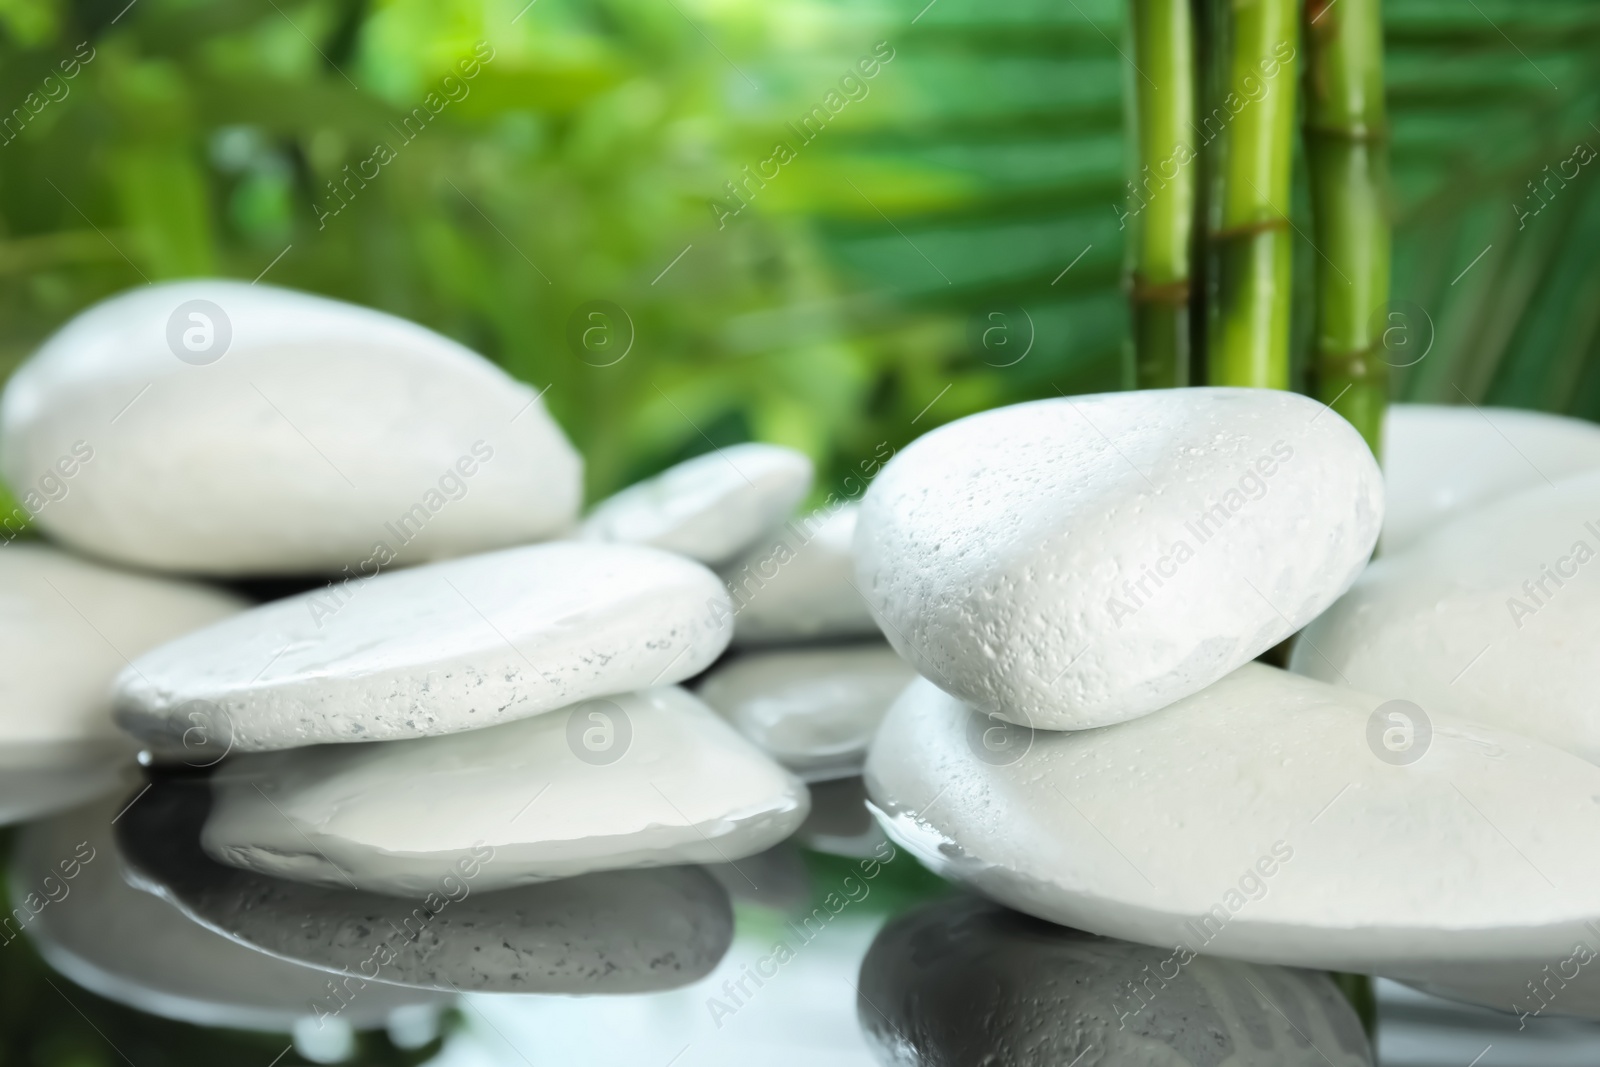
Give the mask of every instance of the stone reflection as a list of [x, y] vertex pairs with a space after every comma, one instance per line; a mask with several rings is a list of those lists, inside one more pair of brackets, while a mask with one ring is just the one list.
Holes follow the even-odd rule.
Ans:
[[196, 922], [262, 952], [340, 975], [339, 988], [385, 983], [449, 991], [581, 994], [637, 993], [679, 988], [708, 974], [727, 951], [733, 935], [732, 909], [726, 891], [703, 868], [687, 866], [611, 871], [493, 891], [474, 889], [473, 879], [492, 858], [491, 848], [481, 860], [464, 860], [418, 900], [295, 882], [221, 865], [204, 853], [198, 839], [212, 800], [204, 777], [159, 778], [117, 823], [117, 843], [137, 885], [170, 901]]
[[1066, 1067], [1073, 1064], [1130, 1067], [1368, 1067], [1373, 1061], [1356, 1015], [1325, 974], [1197, 956], [1188, 951], [1150, 947], [1056, 926], [965, 895], [929, 904], [891, 921], [876, 937], [861, 967], [857, 1017], [879, 1063], [901, 1067]]
[[112, 821], [127, 801], [120, 795], [25, 827], [18, 837], [9, 872], [11, 908], [3, 937], [27, 936], [49, 965], [73, 982], [105, 998], [157, 1016], [204, 1026], [287, 1032], [306, 1022], [324, 1032], [385, 1026], [397, 1010], [440, 1003], [446, 998], [427, 991], [373, 984], [344, 1003], [330, 1000], [330, 975], [249, 949], [194, 923], [165, 902], [131, 887], [112, 841]]

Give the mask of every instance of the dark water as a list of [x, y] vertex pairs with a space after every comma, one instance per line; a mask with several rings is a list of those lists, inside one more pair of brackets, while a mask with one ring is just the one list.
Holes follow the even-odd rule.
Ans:
[[[860, 782], [833, 783], [819, 792], [818, 814], [790, 843], [730, 865], [603, 873], [496, 892], [474, 892], [464, 879], [421, 901], [294, 883], [217, 865], [198, 846], [211, 798], [204, 775], [157, 775], [126, 782], [88, 804], [5, 830], [11, 915], [0, 936], [0, 1064], [76, 1067], [226, 1064], [265, 1067], [322, 1062], [464, 1066], [578, 1064], [672, 1067], [907, 1064], [1006, 1067], [1357, 1065], [1373, 1061], [1355, 1013], [1324, 975], [1174, 954], [1041, 923], [952, 889], [881, 838], [860, 810]], [[1553, 1017], [1531, 1020], [1453, 1005], [1391, 983], [1379, 983], [1378, 1062], [1397, 1067], [1529, 1067], [1600, 1064], [1600, 1027]]]

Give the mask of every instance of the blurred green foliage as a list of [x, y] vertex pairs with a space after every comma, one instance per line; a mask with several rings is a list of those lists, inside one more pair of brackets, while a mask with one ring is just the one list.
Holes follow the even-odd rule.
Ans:
[[[801, 446], [835, 479], [883, 440], [897, 444], [943, 421], [996, 403], [1117, 386], [1126, 317], [1118, 287], [1122, 171], [1120, 6], [1116, 1], [780, 0], [443, 0], [248, 0], [8, 0], [0, 6], [0, 105], [17, 107], [0, 137], [0, 368], [14, 363], [71, 314], [104, 295], [152, 280], [211, 272], [304, 288], [392, 310], [461, 339], [538, 386], [588, 459], [591, 496], [715, 444], [756, 437]], [[1600, 147], [1600, 7], [1586, 1], [1390, 0], [1388, 16], [1398, 238], [1394, 294], [1424, 310], [1409, 328], [1437, 335], [1427, 359], [1399, 372], [1399, 394], [1412, 399], [1506, 403], [1599, 415], [1600, 166], [1550, 184], [1546, 178], [1585, 138]], [[609, 367], [569, 341], [574, 312], [598, 299], [624, 309], [609, 340], [630, 353]], [[329, 186], [363, 170], [382, 145], [393, 158], [342, 198]], [[412, 139], [400, 124], [433, 93], [446, 104]], [[490, 57], [470, 79], [456, 65], [475, 54]], [[888, 54], [869, 78], [860, 61]], [[804, 115], [825, 128], [805, 141]], [[1529, 201], [1535, 178], [1554, 191]]]

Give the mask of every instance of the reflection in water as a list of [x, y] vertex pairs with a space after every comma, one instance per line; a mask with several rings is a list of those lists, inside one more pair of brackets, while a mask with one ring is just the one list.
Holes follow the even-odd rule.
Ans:
[[533, 993], [612, 994], [672, 989], [695, 981], [711, 971], [732, 941], [733, 917], [727, 894], [712, 876], [699, 867], [672, 867], [604, 872], [492, 892], [473, 889], [471, 869], [444, 876], [436, 890], [417, 900], [292, 882], [218, 864], [202, 851], [198, 838], [210, 807], [210, 787], [203, 778], [159, 778], [117, 823], [117, 843], [139, 886], [162, 895], [203, 925], [263, 952], [352, 977], [340, 981], [364, 986], [362, 979], [442, 990]]
[[161, 1017], [210, 1026], [286, 1032], [308, 1017], [335, 1029], [383, 1026], [398, 1007], [440, 1002], [438, 994], [372, 984], [347, 1003], [330, 1002], [329, 975], [248, 949], [195, 924], [165, 902], [129, 886], [113, 844], [111, 821], [125, 802], [114, 798], [28, 826], [17, 840], [9, 875], [13, 917], [49, 964], [71, 980], [101, 996]]
[[973, 897], [959, 896], [917, 909], [890, 922], [872, 944], [861, 967], [858, 1002], [859, 1020], [881, 1063], [906, 1067], [1054, 1067], [1076, 1063], [1150, 1067], [1358, 1067], [1372, 1063], [1357, 1017], [1326, 976], [1307, 971], [1222, 960], [1124, 942], [1045, 923]]
[[821, 852], [850, 857], [862, 858], [872, 855], [886, 839], [879, 826], [866, 807], [867, 796], [864, 778], [857, 776], [810, 784], [812, 803], [811, 811], [795, 836], [807, 846]]

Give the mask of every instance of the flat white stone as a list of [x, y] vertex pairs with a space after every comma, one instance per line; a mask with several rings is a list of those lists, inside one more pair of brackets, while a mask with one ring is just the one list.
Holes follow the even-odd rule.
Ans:
[[809, 490], [814, 472], [809, 458], [793, 449], [767, 444], [749, 443], [722, 448], [676, 465], [651, 478], [627, 488], [597, 504], [582, 524], [580, 535], [585, 539], [650, 545], [682, 554], [709, 564], [721, 564], [745, 550], [785, 519]]
[[1383, 975], [1439, 997], [1494, 1009], [1520, 1017], [1525, 1026], [1534, 1019], [1564, 1017], [1600, 1019], [1600, 937], [1590, 930], [1561, 952], [1547, 958], [1460, 963], [1441, 966], [1396, 964], [1385, 969]]
[[1075, 1062], [1116, 1067], [1369, 1067], [1374, 1061], [1357, 1015], [1325, 974], [1201, 957], [1166, 946], [1149, 947], [1046, 924], [962, 893], [894, 917], [878, 934], [863, 960], [857, 993], [858, 1018], [879, 1063], [923, 1067], [983, 1064], [987, 1067], [1069, 1067]]
[[1600, 466], [1600, 426], [1581, 419], [1533, 411], [1492, 407], [1395, 404], [1387, 409], [1384, 434], [1384, 468], [1386, 511], [1380, 544], [1383, 555], [1402, 551], [1455, 516], [1517, 492]]
[[463, 346], [416, 324], [370, 309], [270, 286], [211, 279], [146, 286], [107, 300], [74, 317], [13, 374], [0, 401], [0, 471], [42, 528], [69, 545], [106, 558], [162, 570], [225, 575], [357, 571], [476, 552], [558, 535], [575, 520], [581, 497], [581, 461], [533, 391]]
[[1600, 763], [1600, 718], [1594, 711], [1596, 650], [1600, 645], [1600, 479], [1599, 470], [1528, 490], [1458, 517], [1414, 544], [1410, 550], [1376, 560], [1343, 598], [1307, 628], [1296, 643], [1291, 659], [1292, 670], [1326, 681], [1414, 701], [1428, 714], [1450, 714], [1528, 734]]
[[202, 834], [202, 845], [217, 861], [294, 880], [417, 897], [432, 891], [460, 860], [481, 861], [477, 887], [492, 890], [602, 870], [737, 860], [785, 839], [804, 820], [810, 805], [804, 785], [749, 744], [691, 694], [673, 686], [580, 703], [561, 713], [443, 737], [282, 753], [231, 760], [215, 774], [216, 804]]
[[[1348, 971], [1563, 954], [1600, 918], [1600, 855], [1581, 844], [1600, 834], [1600, 768], [1541, 742], [1438, 715], [1425, 749], [1388, 744], [1391, 708], [1375, 721], [1382, 699], [1251, 663], [1193, 697], [1133, 722], [1088, 732], [1051, 732], [999, 726], [923, 680], [909, 688], [887, 715], [869, 756], [865, 778], [886, 833], [938, 873], [967, 882], [1000, 902], [1048, 920], [1128, 940], [1265, 963]], [[1395, 748], [1423, 753], [1409, 765], [1391, 762]]]
[[705, 669], [727, 645], [731, 629], [726, 592], [714, 574], [693, 561], [649, 547], [563, 542], [512, 549], [390, 573], [269, 603], [142, 655], [116, 679], [116, 721], [141, 741], [166, 750], [181, 747], [196, 702], [216, 707], [233, 752], [259, 751], [315, 744], [420, 737], [484, 727], [562, 707], [586, 698], [677, 681]]
[[604, 872], [496, 891], [483, 891], [478, 876], [494, 859], [464, 863], [422, 900], [289, 881], [218, 864], [201, 850], [199, 837], [210, 808], [210, 785], [202, 778], [159, 779], [117, 821], [117, 843], [134, 884], [169, 901], [201, 925], [274, 956], [339, 974], [358, 974], [383, 982], [437, 990], [580, 995], [647, 992], [681, 987], [707, 975], [727, 951], [733, 936], [733, 916], [727, 892], [704, 867], [686, 866]]
[[201, 585], [116, 570], [38, 543], [14, 542], [0, 549], [0, 764], [18, 762], [4, 753], [53, 751], [51, 756], [28, 763], [73, 762], [74, 755], [97, 757], [124, 746], [110, 716], [110, 682], [129, 660], [168, 640], [239, 612], [245, 605], [239, 598]]
[[133, 754], [123, 742], [109, 742], [97, 748], [78, 745], [22, 746], [8, 748], [0, 759], [0, 826], [29, 821], [84, 805], [95, 798], [114, 792], [125, 792], [136, 771]]
[[20, 926], [48, 964], [72, 981], [97, 994], [140, 1011], [202, 1026], [286, 1032], [300, 1019], [328, 1013], [357, 1028], [381, 1027], [392, 1012], [410, 1005], [440, 1003], [440, 994], [355, 980], [338, 998], [328, 973], [272, 957], [232, 941], [190, 920], [169, 903], [129, 885], [113, 843], [111, 822], [131, 798], [119, 797], [30, 825], [21, 832], [9, 877], [13, 918], [7, 938]]
[[697, 694], [762, 751], [810, 782], [858, 775], [873, 733], [893, 700], [916, 676], [915, 671], [887, 645], [875, 644], [868, 646], [760, 652], [739, 656], [715, 668], [697, 687]]
[[920, 673], [957, 697], [1014, 723], [1052, 729], [1084, 729], [1135, 719], [1202, 689], [1297, 630], [1331, 604], [1361, 570], [1376, 540], [1383, 512], [1379, 469], [1356, 430], [1316, 400], [1279, 390], [1192, 388], [1053, 399], [995, 409], [950, 423], [920, 438], [890, 461], [866, 493], [855, 541], [858, 581], [890, 642]]
[[793, 643], [813, 640], [879, 636], [880, 632], [867, 604], [856, 587], [852, 546], [860, 505], [851, 503], [791, 519], [779, 532], [719, 570], [728, 584], [735, 609], [735, 645]]

